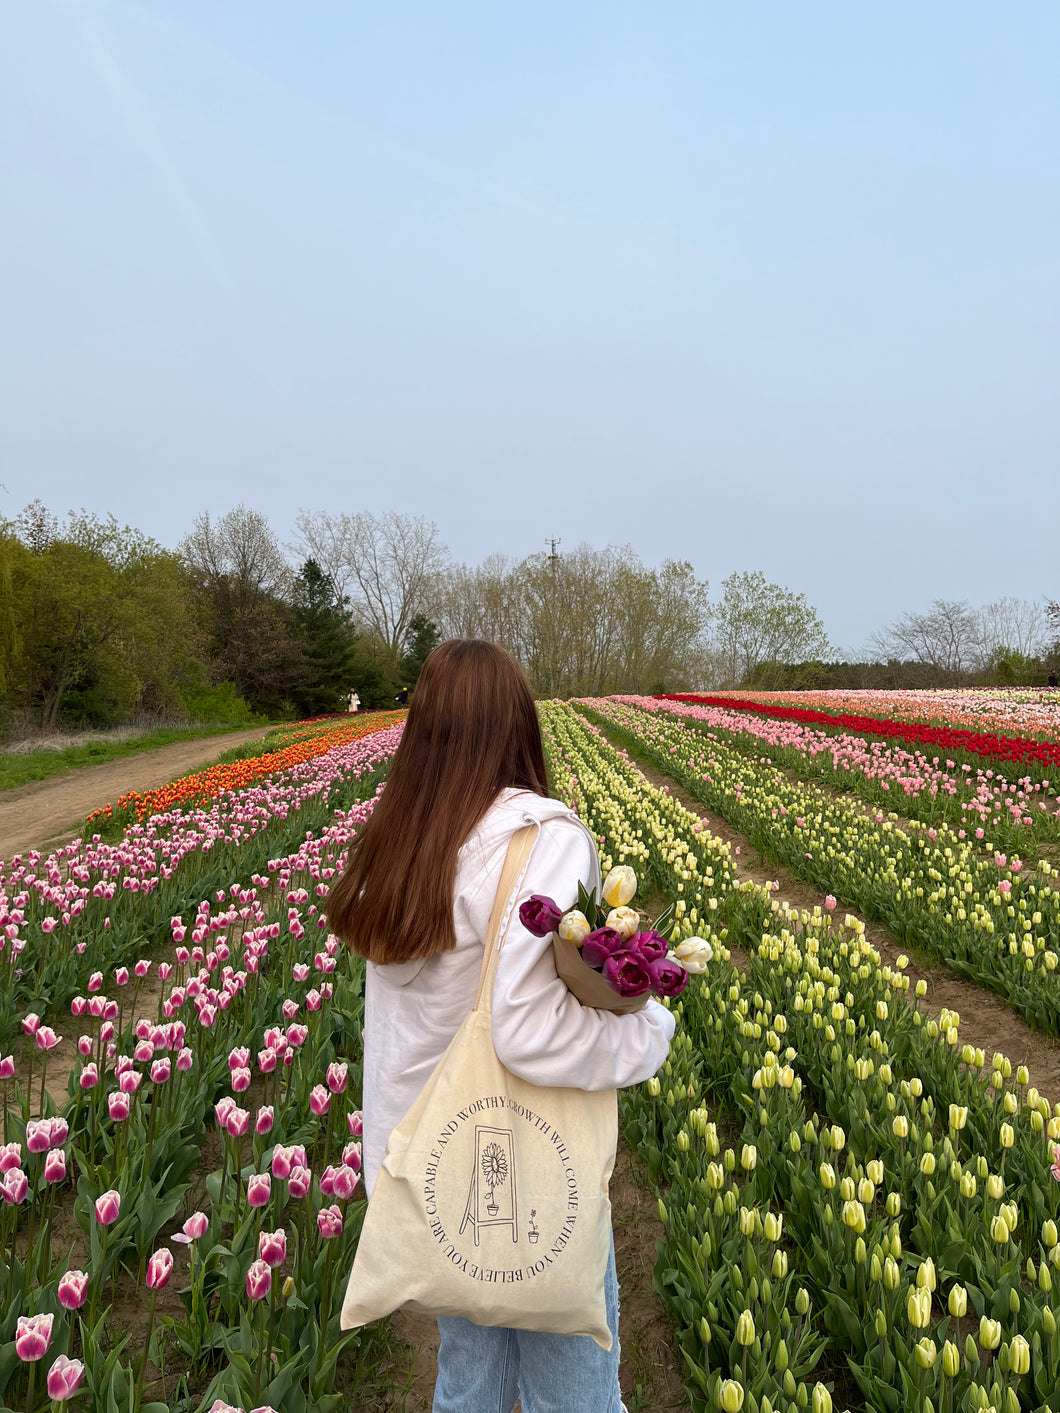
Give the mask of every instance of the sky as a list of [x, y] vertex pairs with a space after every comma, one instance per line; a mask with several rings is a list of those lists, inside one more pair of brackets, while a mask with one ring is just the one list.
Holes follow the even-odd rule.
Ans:
[[750, 568], [809, 597], [841, 654], [856, 655], [876, 629], [933, 599], [1060, 598], [1057, 341], [1060, 328], [1059, 9], [1053, 0], [995, 3], [667, 3], [419, 3], [380, 7], [335, 0], [0, 0], [0, 517], [39, 497], [50, 509], [109, 513], [173, 547], [200, 513], [254, 505], [289, 542], [298, 510], [400, 511], [433, 519], [458, 562], [589, 544], [630, 544], [645, 563], [687, 558], [717, 598], [726, 575]]

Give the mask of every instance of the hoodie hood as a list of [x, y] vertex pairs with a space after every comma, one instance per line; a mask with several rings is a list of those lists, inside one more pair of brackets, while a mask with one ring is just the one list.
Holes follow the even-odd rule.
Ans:
[[[568, 818], [585, 828], [575, 811], [556, 799], [540, 796], [530, 791], [504, 788], [457, 853], [457, 873], [471, 850], [479, 850], [484, 858], [502, 846], [506, 847], [513, 834], [528, 824], [541, 824], [551, 819]], [[399, 987], [405, 986], [418, 975], [428, 958], [419, 959], [375, 968], [389, 984]]]

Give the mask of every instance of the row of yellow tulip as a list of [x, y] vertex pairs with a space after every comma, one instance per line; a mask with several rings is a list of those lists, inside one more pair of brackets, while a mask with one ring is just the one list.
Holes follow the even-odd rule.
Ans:
[[[882, 965], [857, 918], [794, 910], [762, 890], [736, 887], [731, 872], [710, 894], [715, 938], [753, 946], [747, 973], [739, 975], [724, 954], [675, 1003], [683, 1024], [660, 1078], [625, 1097], [625, 1129], [659, 1182], [667, 1233], [656, 1277], [677, 1319], [693, 1409], [748, 1408], [753, 1413], [841, 1407], [848, 1397], [871, 1409], [1045, 1411], [1060, 1382], [1060, 1187], [1050, 1172], [1052, 1145], [1060, 1139], [1060, 1114], [1030, 1087], [1028, 1074], [959, 1041], [959, 1016], [925, 1017], [910, 1000], [905, 972]], [[722, 858], [725, 845], [693, 830], [697, 822], [568, 707], [545, 709], [551, 770], [605, 847], [648, 868], [662, 891], [704, 907], [704, 858]]]

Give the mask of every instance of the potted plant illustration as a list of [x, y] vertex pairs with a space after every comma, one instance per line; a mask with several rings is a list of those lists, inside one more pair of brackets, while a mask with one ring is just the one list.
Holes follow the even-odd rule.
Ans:
[[527, 1234], [529, 1242], [533, 1244], [537, 1242], [539, 1235], [539, 1228], [535, 1225], [536, 1209], [532, 1209], [530, 1213], [530, 1223]]
[[486, 1210], [491, 1217], [497, 1215], [498, 1207], [494, 1194], [496, 1188], [502, 1186], [507, 1181], [508, 1173], [507, 1156], [499, 1144], [491, 1143], [483, 1150], [481, 1164], [482, 1173], [489, 1192]]

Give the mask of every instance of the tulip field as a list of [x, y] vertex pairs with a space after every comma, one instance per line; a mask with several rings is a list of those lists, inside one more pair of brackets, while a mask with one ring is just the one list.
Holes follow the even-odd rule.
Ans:
[[[1060, 895], [1059, 704], [1016, 692], [969, 705], [923, 694], [892, 694], [886, 703], [762, 694], [683, 700], [631, 697], [539, 704], [552, 785], [599, 838], [602, 865], [632, 864], [645, 891], [675, 906], [674, 942], [700, 936], [714, 953], [671, 1005], [680, 1020], [670, 1056], [657, 1078], [622, 1095], [624, 1133], [657, 1191], [663, 1230], [654, 1277], [686, 1366], [689, 1408], [769, 1413], [1060, 1412], [1060, 1095], [1040, 1095], [1017, 1058], [984, 1054], [953, 1013], [912, 992], [903, 959], [888, 967], [867, 940], [865, 920], [887, 928], [900, 944], [994, 992], [1038, 1029], [1060, 1035]], [[79, 840], [46, 857], [32, 852], [0, 866], [0, 1409], [286, 1413], [345, 1408], [387, 1357], [378, 1328], [340, 1334], [337, 1309], [363, 1217], [360, 1166], [361, 967], [328, 932], [323, 909], [347, 844], [372, 808], [399, 740], [404, 712], [285, 727], [253, 756], [219, 765], [155, 791], [101, 803]], [[734, 848], [703, 820], [708, 810], [823, 900], [797, 909], [776, 889], [742, 880]]]

